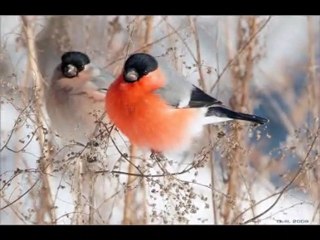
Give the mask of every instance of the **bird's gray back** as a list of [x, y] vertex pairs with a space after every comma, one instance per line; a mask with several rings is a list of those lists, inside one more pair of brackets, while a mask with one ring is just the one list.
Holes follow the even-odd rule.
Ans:
[[169, 105], [176, 107], [183, 107], [187, 106], [190, 100], [190, 94], [192, 90], [193, 86], [190, 82], [186, 81], [183, 76], [180, 75], [171, 67], [165, 61], [161, 60], [159, 60], [159, 64], [161, 67], [162, 72], [164, 73], [166, 82], [165, 86], [155, 91], [155, 93], [159, 94]]

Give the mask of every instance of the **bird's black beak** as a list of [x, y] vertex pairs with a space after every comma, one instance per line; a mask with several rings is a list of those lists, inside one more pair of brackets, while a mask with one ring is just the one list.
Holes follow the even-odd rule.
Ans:
[[134, 82], [138, 80], [139, 79], [139, 75], [136, 70], [132, 69], [132, 70], [127, 71], [124, 76], [125, 80], [128, 82]]
[[69, 63], [66, 67], [66, 69], [64, 71], [64, 75], [70, 78], [77, 76], [78, 72], [78, 70], [74, 65], [70, 64]]

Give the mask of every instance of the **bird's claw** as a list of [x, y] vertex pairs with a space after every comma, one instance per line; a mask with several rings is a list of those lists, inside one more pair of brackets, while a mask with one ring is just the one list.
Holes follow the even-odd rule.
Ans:
[[160, 162], [166, 159], [164, 155], [163, 154], [163, 153], [156, 151], [152, 150], [150, 157], [152, 159], [157, 161], [161, 161]]

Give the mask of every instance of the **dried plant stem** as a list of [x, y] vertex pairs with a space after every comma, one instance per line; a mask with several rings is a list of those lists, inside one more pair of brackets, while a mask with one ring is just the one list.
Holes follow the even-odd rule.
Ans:
[[[227, 189], [228, 198], [223, 205], [223, 209], [222, 213], [225, 224], [229, 224], [236, 210], [237, 204], [237, 195], [239, 187], [240, 187], [238, 178], [239, 166], [247, 164], [243, 163], [244, 159], [241, 149], [245, 147], [242, 139], [244, 138], [242, 129], [239, 123], [235, 121], [233, 131], [233, 145], [228, 155], [229, 167], [229, 179]], [[253, 50], [255, 41], [251, 41], [245, 51], [235, 59], [235, 63], [231, 68], [233, 92], [233, 95], [230, 102], [232, 108], [237, 111], [243, 111], [243, 107], [247, 108], [249, 104], [249, 82], [252, 78], [253, 70]], [[243, 48], [244, 44], [246, 44], [246, 32], [241, 25], [243, 21], [247, 24], [249, 36], [256, 32], [257, 25], [255, 17], [240, 17], [238, 22], [237, 31], [238, 38], [237, 47], [238, 51]], [[230, 60], [232, 57], [229, 52]]]
[[[214, 224], [219, 224], [218, 219], [218, 215], [217, 204], [216, 200], [215, 193], [214, 189], [216, 188], [215, 179], [215, 160], [212, 153], [209, 156], [209, 163], [211, 175], [211, 184], [212, 188], [211, 191], [212, 207], [213, 211], [213, 216]], [[214, 127], [210, 126], [206, 129], [208, 129], [208, 136], [209, 142], [211, 145], [213, 134], [213, 128]]]
[[[144, 43], [143, 42], [142, 46], [149, 46], [144, 49], [145, 50], [143, 51], [147, 53], [150, 52], [152, 45], [150, 45], [153, 39], [153, 30], [154, 17], [152, 16], [147, 16], [145, 20], [146, 24], [146, 30], [145, 34]], [[143, 224], [147, 224], [148, 215], [147, 206], [147, 193], [148, 189], [147, 186], [148, 186], [145, 178], [143, 178], [141, 183], [141, 187], [143, 198], [142, 202], [143, 218], [141, 223]], [[145, 167], [145, 162], [142, 162], [142, 169], [146, 168]], [[146, 157], [143, 158], [146, 159]]]
[[97, 176], [90, 171], [89, 173], [88, 171], [89, 177], [89, 216], [88, 223], [91, 224], [95, 224], [94, 219], [95, 207], [94, 209], [95, 203], [95, 197], [98, 192], [96, 191], [95, 184]]
[[[228, 196], [223, 205], [222, 214], [224, 220], [224, 224], [228, 224], [231, 218], [231, 210], [235, 208], [236, 203], [237, 189], [238, 185], [237, 180], [237, 163], [239, 162], [240, 156], [239, 147], [236, 147], [229, 155], [230, 159], [229, 170], [228, 182], [227, 191], [227, 196]], [[240, 137], [239, 130], [237, 130], [238, 124], [235, 124], [234, 135], [234, 140], [237, 144], [240, 140]]]
[[[168, 21], [169, 16], [165, 16], [164, 15], [163, 20], [166, 24], [165, 25], [167, 34], [168, 32], [168, 37], [167, 42], [168, 46], [175, 46], [175, 36], [170, 33], [171, 28], [173, 27], [169, 25], [169, 19]], [[172, 61], [176, 70], [180, 72], [183, 71], [181, 61], [179, 57], [178, 56], [178, 51], [171, 51], [170, 54], [172, 54]]]
[[[192, 31], [194, 38], [194, 39], [196, 46], [196, 64], [198, 69], [199, 77], [199, 84], [204, 91], [207, 91], [206, 83], [204, 77], [203, 71], [201, 63], [202, 61], [201, 57], [200, 44], [199, 37], [196, 25], [196, 18], [193, 18], [189, 17], [189, 21]], [[211, 193], [212, 199], [212, 204], [213, 212], [214, 224], [218, 224], [217, 211], [217, 206], [214, 189], [215, 188], [214, 167], [214, 161], [213, 154], [209, 154], [209, 160], [211, 175], [211, 183], [212, 189]], [[211, 144], [212, 140], [213, 127], [208, 125], [207, 129], [208, 135], [208, 144]]]
[[147, 47], [142, 51], [146, 52], [150, 52], [152, 45], [149, 44], [152, 42], [153, 37], [153, 21], [154, 17], [152, 16], [147, 16], [145, 20], [146, 25], [146, 29], [144, 38], [144, 42], [143, 42], [142, 46], [146, 45]]
[[251, 43], [253, 41], [254, 41], [259, 34], [267, 25], [271, 19], [271, 16], [269, 16], [265, 22], [257, 29], [257, 31], [252, 34], [248, 40], [238, 51], [234, 56], [235, 57], [231, 58], [219, 74], [217, 79], [213, 85], [211, 86], [210, 91], [211, 92], [213, 91], [219, 82], [224, 73], [231, 67], [234, 62]]
[[[268, 212], [278, 203], [280, 199], [284, 194], [285, 193], [292, 188], [294, 183], [298, 180], [301, 175], [305, 170], [306, 165], [308, 161], [308, 159], [311, 153], [320, 134], [320, 124], [317, 130], [316, 129], [315, 135], [302, 162], [301, 163], [301, 167], [299, 168], [291, 179], [289, 183], [280, 191], [274, 194], [271, 195], [274, 196], [278, 195], [278, 196], [274, 202], [265, 210], [259, 214], [245, 221], [244, 220], [244, 224], [247, 224], [254, 221], [258, 219], [264, 215]], [[246, 210], [236, 217], [234, 221], [240, 217]], [[258, 205], [261, 201], [259, 201], [254, 205]]]
[[[12, 203], [6, 199], [3, 197], [2, 196], [0, 204], [2, 201], [4, 202], [8, 205], [10, 205], [11, 212], [12, 211], [14, 214], [14, 219], [16, 223], [17, 221], [15, 220], [19, 219], [23, 224], [27, 224], [27, 222], [26, 222], [22, 213], [22, 211], [21, 211], [17, 208], [16, 207], [9, 204]], [[2, 223], [0, 217], [0, 224]], [[0, 207], [3, 205], [1, 203]]]
[[[182, 26], [178, 28], [173, 30], [173, 31], [160, 38], [153, 41], [152, 42], [145, 45], [136, 49], [133, 51], [131, 52], [135, 53], [143, 51], [145, 48], [149, 48], [149, 47], [157, 44], [170, 37], [171, 36], [177, 34], [179, 30], [180, 31], [185, 30], [183, 29], [187, 28]], [[107, 68], [125, 59], [126, 59], [127, 56], [125, 54], [124, 56], [118, 57], [118, 58], [114, 60], [109, 62], [109, 63], [104, 66], [104, 68]]]
[[143, 218], [141, 224], [147, 224], [148, 222], [148, 212], [147, 208], [148, 204], [147, 196], [148, 188], [147, 188], [148, 186], [145, 178], [143, 178], [141, 183], [141, 187], [143, 195], [143, 204], [142, 202], [143, 210]]
[[[130, 189], [131, 188], [129, 184], [136, 179], [133, 175], [128, 175], [128, 182], [127, 180], [128, 187], [125, 196], [125, 201], [123, 221], [124, 224], [133, 224], [136, 220], [136, 216], [134, 216], [134, 210], [138, 205], [134, 197], [135, 192]], [[153, 16], [146, 16], [145, 19], [146, 29], [144, 34], [139, 34], [141, 46], [149, 46], [143, 49], [144, 52], [149, 52], [152, 45], [147, 45], [152, 42], [153, 28]], [[130, 162], [133, 164], [129, 164], [128, 173], [130, 174], [134, 173], [134, 165], [136, 165], [137, 147], [131, 144], [130, 151]], [[146, 207], [146, 186], [145, 179], [142, 179], [141, 189], [143, 193], [143, 209], [144, 221], [146, 221], [147, 210]], [[141, 19], [138, 19], [137, 23], [141, 24], [142, 17]]]
[[317, 81], [316, 76], [316, 59], [315, 36], [313, 16], [307, 16], [308, 24], [308, 58], [309, 56], [308, 63], [308, 73], [310, 84], [308, 84], [309, 99], [309, 103], [310, 105], [309, 109], [311, 109], [314, 117], [319, 116], [319, 109], [317, 105], [319, 104], [319, 99], [317, 98], [319, 90], [319, 81]]
[[200, 42], [196, 25], [196, 18], [193, 18], [189, 17], [189, 20], [193, 34], [196, 45], [196, 64], [198, 69], [199, 75], [199, 83], [201, 87], [204, 91], [207, 91], [204, 76], [203, 71], [201, 66], [202, 64], [201, 54], [200, 47]]
[[40, 176], [42, 183], [40, 202], [39, 210], [37, 216], [37, 223], [45, 223], [44, 213], [41, 209], [45, 209], [45, 212], [50, 216], [51, 223], [55, 223], [56, 219], [54, 204], [51, 191], [50, 181], [47, 174], [50, 164], [50, 160], [49, 145], [44, 132], [45, 126], [45, 122], [44, 115], [42, 111], [42, 101], [44, 93], [44, 82], [40, 74], [38, 67], [37, 52], [36, 54], [35, 40], [32, 25], [27, 16], [21, 16], [23, 27], [27, 40], [27, 44], [29, 56], [28, 60], [33, 77], [34, 81], [35, 111], [36, 109], [36, 120], [37, 126], [42, 126], [37, 132], [38, 137], [41, 151], [42, 151], [42, 156], [39, 161], [39, 168], [42, 173]]
[[[311, 109], [312, 113], [314, 119], [319, 118], [320, 112], [320, 105], [319, 101], [320, 97], [320, 85], [319, 76], [317, 80], [317, 70], [319, 67], [316, 62], [316, 55], [317, 51], [316, 46], [316, 33], [314, 27], [315, 25], [314, 16], [307, 16], [308, 26], [308, 58], [309, 56], [308, 63], [308, 70], [307, 74], [309, 78], [309, 84], [307, 85], [307, 89], [308, 101], [309, 105], [306, 109]], [[318, 164], [312, 174], [314, 176], [312, 180], [317, 181], [317, 184], [315, 184], [314, 191], [311, 191], [311, 193], [316, 200], [318, 204], [317, 210], [315, 212], [313, 219], [315, 219], [316, 213], [317, 211], [320, 219], [319, 199], [320, 195], [320, 185], [319, 180], [317, 176], [320, 171], [319, 165]], [[308, 170], [306, 174], [311, 174]], [[314, 128], [311, 125], [310, 128]], [[317, 121], [312, 121], [315, 123]], [[319, 119], [318, 122], [319, 125]]]
[[[123, 224], [133, 224], [134, 222], [133, 218], [134, 218], [133, 214], [134, 198], [134, 190], [133, 192], [129, 184], [133, 182], [136, 178], [132, 175], [128, 175], [127, 188], [125, 194], [124, 212], [123, 217]], [[137, 148], [135, 145], [131, 145], [130, 148], [130, 159], [131, 163], [129, 164], [128, 171], [130, 173], [134, 173], [135, 156], [137, 155]]]
[[75, 182], [76, 188], [74, 192], [76, 193], [76, 199], [75, 208], [74, 212], [76, 213], [74, 216], [74, 217], [76, 224], [83, 224], [84, 222], [83, 217], [84, 209], [82, 201], [83, 185], [84, 180], [83, 163], [82, 159], [78, 158], [76, 158], [76, 170], [75, 168], [76, 173], [75, 176], [77, 176], [73, 179], [77, 182]]

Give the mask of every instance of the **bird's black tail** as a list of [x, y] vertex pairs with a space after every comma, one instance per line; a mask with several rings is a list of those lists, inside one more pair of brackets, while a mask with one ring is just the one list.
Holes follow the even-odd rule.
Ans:
[[233, 111], [229, 109], [225, 108], [221, 106], [211, 106], [213, 107], [209, 107], [207, 112], [206, 115], [207, 116], [214, 116], [218, 117], [235, 119], [240, 120], [249, 121], [254, 122], [260, 124], [264, 124], [268, 122], [269, 122], [269, 120], [265, 118], [254, 115], [247, 114]]

